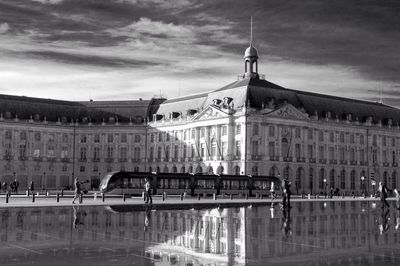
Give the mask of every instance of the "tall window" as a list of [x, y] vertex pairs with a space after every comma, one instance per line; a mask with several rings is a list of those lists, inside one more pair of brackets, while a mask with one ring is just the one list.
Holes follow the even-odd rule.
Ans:
[[109, 146], [107, 148], [107, 159], [112, 159], [114, 156], [113, 151], [114, 153], [114, 151], [113, 147]]
[[181, 157], [186, 158], [187, 158], [187, 148], [188, 148], [187, 144], [184, 144], [183, 147], [183, 156]]
[[323, 131], [319, 131], [319, 135], [318, 133], [319, 137], [319, 141], [322, 141], [320, 142], [324, 141], [324, 132]]
[[254, 141], [256, 140], [252, 141], [252, 152], [253, 156], [258, 156], [259, 154], [259, 145], [258, 141]]
[[154, 147], [150, 147], [150, 155], [149, 156], [151, 160], [154, 158]]
[[340, 132], [339, 139], [340, 137], [340, 142], [343, 143], [345, 142], [345, 136], [344, 132]]
[[340, 147], [339, 150], [339, 155], [340, 159], [338, 160], [343, 161], [345, 160], [345, 148], [344, 147]]
[[301, 155], [301, 145], [299, 144], [295, 144], [295, 155], [297, 159], [300, 159]]
[[162, 147], [158, 147], [157, 150], [157, 158], [159, 161], [162, 157]]
[[141, 159], [141, 153], [140, 155], [141, 151], [141, 148], [139, 147], [135, 147], [134, 150], [133, 159], [137, 161]]
[[201, 128], [200, 131], [200, 136], [201, 138], [205, 138], [205, 128]]
[[355, 161], [355, 150], [356, 149], [352, 148], [350, 150], [350, 161]]
[[87, 150], [86, 147], [81, 147], [80, 150], [80, 161], [85, 161], [87, 160], [86, 153]]
[[26, 131], [22, 131], [21, 133], [20, 131], [20, 140], [27, 140], [27, 132]]
[[114, 141], [114, 137], [113, 134], [108, 134], [107, 137], [107, 141], [108, 143], [112, 143]]
[[329, 147], [329, 158], [330, 160], [334, 160], [335, 158], [335, 151], [334, 147]]
[[206, 151], [205, 153], [206, 147], [205, 143], [201, 143], [200, 155], [201, 157], [205, 157], [206, 155]]
[[282, 142], [282, 157], [286, 158], [289, 157], [289, 147], [288, 140], [285, 138], [283, 138], [281, 142]]
[[391, 187], [392, 189], [397, 188], [397, 173], [395, 170], [392, 174], [392, 187]]
[[330, 173], [330, 177], [329, 186], [333, 188], [336, 188], [336, 184], [335, 179], [336, 175], [335, 177], [336, 174], [334, 169], [332, 169]]
[[127, 147], [121, 147], [120, 152], [120, 159], [124, 161], [125, 160], [127, 159]]
[[295, 138], [301, 138], [301, 132], [300, 128], [295, 128]]
[[10, 140], [12, 138], [12, 134], [11, 130], [6, 130], [5, 133], [5, 138], [6, 140]]
[[121, 134], [121, 143], [127, 143], [127, 135], [128, 134], [125, 133]]
[[258, 123], [254, 123], [253, 126], [253, 136], [257, 136], [259, 133], [259, 127]]
[[99, 161], [100, 159], [100, 148], [98, 147], [94, 147], [93, 152], [93, 158], [95, 161]]
[[275, 155], [275, 142], [269, 142], [268, 147], [269, 151], [269, 155], [270, 157], [274, 157]]
[[334, 132], [330, 132], [329, 137], [330, 135], [330, 142], [333, 143], [335, 142], [334, 137], [334, 135], [335, 137]]
[[365, 158], [364, 149], [360, 149], [359, 152], [359, 160], [360, 162], [364, 162], [365, 160]]
[[235, 141], [235, 152], [236, 156], [241, 156], [241, 141]]
[[227, 156], [228, 152], [227, 147], [227, 145], [228, 147], [227, 142], [223, 141], [225, 142], [221, 142], [222, 156]]
[[393, 164], [396, 163], [396, 152], [394, 151], [392, 151], [392, 162]]
[[236, 133], [237, 135], [241, 134], [241, 125], [240, 124], [236, 126]]
[[275, 127], [271, 125], [270, 127], [269, 125], [269, 135], [270, 137], [274, 137], [275, 135]]
[[325, 171], [322, 167], [322, 169], [320, 169], [319, 174], [319, 189], [324, 189], [324, 183], [325, 175]]
[[95, 134], [94, 137], [94, 143], [99, 143], [100, 141], [100, 135], [99, 134]]
[[362, 145], [364, 145], [364, 136], [362, 135], [360, 135], [360, 139], [359, 137], [360, 143]]
[[307, 130], [308, 134], [307, 132], [308, 138], [310, 140], [314, 139], [313, 138], [313, 130], [311, 129], [309, 129]]
[[325, 153], [324, 146], [319, 146], [318, 149], [319, 154], [318, 154], [320, 159], [325, 159]]
[[350, 188], [351, 190], [355, 190], [355, 186], [356, 174], [355, 170], [352, 170], [350, 174]]
[[165, 151], [165, 157], [168, 161], [170, 157], [170, 146], [168, 146], [170, 145], [166, 146]]
[[179, 146], [177, 145], [175, 145], [174, 148], [174, 159], [178, 159], [179, 150]]
[[343, 191], [346, 187], [345, 183], [346, 177], [345, 179], [346, 175], [346, 171], [343, 169], [340, 174], [340, 187]]
[[222, 126], [221, 134], [222, 136], [226, 136], [227, 134], [227, 126]]
[[194, 158], [195, 156], [196, 150], [194, 144], [191, 144], [191, 150], [190, 148], [191, 153], [191, 157]]
[[350, 134], [350, 143], [353, 144], [355, 143], [355, 138], [354, 134]]
[[82, 143], [86, 143], [87, 140], [87, 136], [83, 134], [80, 136], [80, 142]]
[[308, 145], [307, 148], [308, 157], [309, 159], [313, 159], [314, 157], [313, 149], [313, 145]]
[[296, 174], [295, 185], [296, 189], [301, 189], [301, 180], [303, 176], [303, 168], [298, 168], [296, 172]]

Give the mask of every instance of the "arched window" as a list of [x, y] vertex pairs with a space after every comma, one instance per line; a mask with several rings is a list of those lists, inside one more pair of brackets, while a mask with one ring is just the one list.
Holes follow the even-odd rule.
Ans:
[[163, 172], [166, 173], [170, 172], [169, 171], [168, 167], [166, 166], [164, 166]]
[[346, 181], [345, 183], [346, 177], [346, 171], [343, 169], [340, 173], [340, 188], [342, 189], [346, 189]]
[[158, 165], [156, 168], [156, 172], [159, 173], [160, 173], [160, 167]]
[[235, 166], [234, 169], [234, 174], [236, 175], [240, 175], [240, 167], [239, 166]]
[[148, 171], [149, 172], [151, 173], [153, 171], [151, 166], [149, 166]]
[[302, 187], [303, 171], [304, 173], [303, 167], [302, 169], [301, 167], [297, 169], [296, 174], [295, 184], [296, 190], [299, 189], [303, 188]]
[[314, 170], [315, 169], [311, 168], [309, 170], [309, 188], [311, 192], [312, 193], [313, 193], [314, 181]]
[[185, 166], [182, 166], [180, 172], [181, 173], [185, 173], [186, 171]]
[[173, 166], [172, 171], [171, 169], [172, 173], [177, 173], [177, 167], [175, 166]]
[[275, 167], [277, 166], [273, 166], [270, 168], [269, 175], [270, 176], [276, 177], [278, 174], [278, 169]]
[[336, 174], [335, 170], [333, 168], [330, 172], [330, 177], [329, 186], [332, 188], [336, 188], [335, 178]]
[[350, 174], [350, 189], [353, 190], [355, 189], [356, 175], [356, 174], [355, 170], [352, 170]]
[[322, 167], [322, 169], [320, 169], [319, 174], [319, 189], [324, 189], [324, 183], [325, 175], [325, 171]]
[[203, 172], [203, 170], [201, 166], [198, 166], [196, 169], [196, 174], [202, 174]]
[[214, 172], [213, 169], [210, 165], [207, 170], [207, 173], [211, 175], [215, 173]]
[[188, 168], [188, 173], [193, 173], [193, 167], [190, 165]]

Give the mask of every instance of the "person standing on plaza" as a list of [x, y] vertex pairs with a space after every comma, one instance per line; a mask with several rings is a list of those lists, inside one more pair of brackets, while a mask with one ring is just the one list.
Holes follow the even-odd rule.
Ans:
[[146, 201], [145, 202], [146, 204], [150, 202], [151, 205], [152, 203], [151, 190], [151, 186], [148, 178], [146, 176], [145, 181], [145, 185], [144, 183], [145, 189], [145, 197]]
[[386, 207], [385, 206], [389, 208], [390, 206], [387, 200], [386, 200], [388, 192], [386, 185], [385, 185], [381, 182], [379, 182], [379, 187], [378, 189], [380, 193], [380, 196], [382, 204], [382, 208]]
[[14, 183], [15, 194], [18, 194], [19, 183], [17, 179], [16, 180], [15, 178]]
[[75, 194], [73, 199], [72, 204], [75, 204], [75, 200], [80, 197], [82, 193], [81, 184], [78, 178], [79, 177], [76, 177], [74, 182], [75, 188], [74, 192]]
[[28, 191], [29, 192], [33, 195], [34, 193], [34, 183], [32, 179], [29, 184]]
[[7, 182], [4, 181], [2, 185], [2, 188], [4, 192], [7, 192]]
[[291, 193], [290, 188], [291, 185], [289, 181], [285, 178], [284, 180], [283, 178], [281, 185], [283, 193], [282, 206], [284, 208], [291, 208], [290, 203], [290, 197]]

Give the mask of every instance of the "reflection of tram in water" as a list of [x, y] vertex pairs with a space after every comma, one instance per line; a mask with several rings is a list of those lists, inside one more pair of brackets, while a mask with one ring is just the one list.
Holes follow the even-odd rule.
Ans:
[[199, 195], [214, 195], [243, 195], [254, 196], [259, 195], [266, 196], [270, 194], [271, 183], [273, 182], [276, 189], [279, 187], [280, 181], [277, 177], [263, 176], [231, 175], [213, 175], [182, 173], [170, 173], [126, 172], [112, 172], [107, 174], [100, 182], [100, 192], [120, 195], [124, 194], [135, 195], [139, 195], [143, 192], [146, 176], [151, 183], [153, 194], [160, 195], [165, 192], [170, 195], [179, 195], [185, 193], [192, 196]]

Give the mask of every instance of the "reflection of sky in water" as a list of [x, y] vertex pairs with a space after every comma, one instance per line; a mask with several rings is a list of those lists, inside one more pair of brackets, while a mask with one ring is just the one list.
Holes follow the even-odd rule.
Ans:
[[312, 202], [294, 203], [290, 212], [281, 210], [278, 206], [271, 210], [269, 206], [251, 207], [175, 210], [158, 210], [142, 207], [110, 207], [14, 208], [0, 209], [0, 265], [134, 265], [271, 265], [275, 264], [288, 265], [400, 265], [399, 211], [394, 208], [382, 211], [379, 204], [355, 202]]

